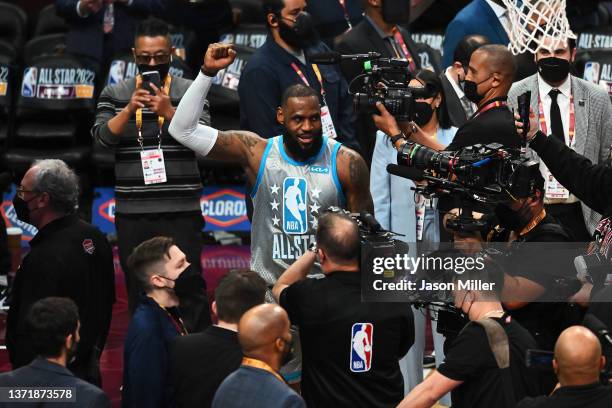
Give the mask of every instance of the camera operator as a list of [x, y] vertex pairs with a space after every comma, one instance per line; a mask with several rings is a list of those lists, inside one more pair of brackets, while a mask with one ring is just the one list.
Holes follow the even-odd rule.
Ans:
[[534, 398], [526, 398], [518, 404], [516, 408], [568, 408], [572, 407], [589, 408], [600, 408], [612, 406], [612, 387], [603, 385], [600, 381], [600, 372], [605, 364], [605, 359], [602, 355], [601, 344], [595, 335], [585, 327], [573, 326], [563, 331], [555, 345], [555, 356], [552, 364], [559, 381], [558, 386], [550, 396], [541, 396]]
[[[357, 222], [345, 213], [324, 212], [319, 218], [316, 236], [317, 248], [304, 254], [281, 275], [273, 289], [274, 298], [287, 310], [292, 323], [299, 326], [302, 349], [302, 394], [309, 407], [394, 407], [402, 400], [404, 384], [398, 361], [408, 352], [414, 337], [413, 313], [409, 307], [399, 307], [394, 303], [361, 302], [360, 237]], [[320, 279], [306, 279], [317, 259], [326, 278]]]
[[[609, 264], [612, 256], [612, 169], [602, 164], [595, 165], [587, 158], [577, 153], [555, 137], [548, 137], [538, 129], [538, 124], [532, 110], [530, 116], [530, 129], [526, 138], [531, 149], [535, 151], [556, 179], [573, 194], [593, 210], [603, 214], [603, 218], [596, 227], [594, 234], [595, 243], [590, 250], [591, 253], [598, 255], [604, 265]], [[606, 278], [606, 272], [602, 272], [600, 276], [594, 276], [594, 286], [589, 283], [584, 284], [588, 291], [592, 288], [593, 294], [603, 285]], [[608, 307], [604, 309], [605, 315], [597, 315], [606, 324], [612, 323], [612, 316]], [[612, 298], [612, 290], [604, 289], [609, 295], [607, 299]], [[517, 121], [517, 127], [521, 130], [521, 124]]]
[[415, 123], [405, 123], [398, 124], [396, 120], [387, 110], [382, 103], [376, 104], [381, 115], [372, 115], [376, 126], [390, 137], [397, 149], [405, 142], [406, 135], [413, 141], [436, 150], [456, 151], [464, 147], [479, 144], [499, 143], [507, 147], [518, 147], [520, 142], [514, 123], [512, 114], [507, 106], [507, 96], [513, 80], [516, 69], [514, 58], [505, 46], [488, 44], [480, 47], [472, 53], [467, 74], [464, 83], [465, 96], [471, 101], [477, 105], [478, 109], [471, 118], [459, 128], [452, 142], [446, 146], [425, 135]]
[[[536, 342], [527, 330], [504, 311], [499, 298], [499, 291], [503, 278], [501, 273], [491, 274], [485, 270], [472, 269], [457, 277], [454, 283], [476, 280], [494, 283], [493, 290], [458, 290], [456, 285], [453, 291], [454, 303], [470, 320], [448, 348], [443, 364], [431, 375], [408, 394], [397, 408], [420, 408], [433, 406], [440, 397], [450, 391], [454, 408], [514, 407], [515, 403], [524, 397], [539, 395], [538, 373], [526, 367], [524, 362], [526, 350], [536, 347]], [[498, 364], [503, 353], [505, 364]], [[501, 346], [505, 341], [508, 348]], [[492, 334], [496, 340], [490, 341]]]

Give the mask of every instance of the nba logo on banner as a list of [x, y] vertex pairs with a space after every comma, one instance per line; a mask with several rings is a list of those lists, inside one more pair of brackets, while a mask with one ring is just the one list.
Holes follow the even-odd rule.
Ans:
[[307, 182], [305, 178], [299, 177], [286, 177], [283, 183], [283, 229], [286, 234], [305, 234], [308, 228], [307, 193]]
[[124, 79], [126, 71], [126, 65], [125, 61], [121, 60], [113, 60], [109, 70], [108, 85], [112, 85], [116, 84], [120, 82]]
[[356, 323], [352, 326], [351, 333], [350, 369], [353, 372], [365, 372], [369, 371], [371, 367], [373, 348], [373, 325], [370, 323]]
[[25, 97], [35, 97], [37, 88], [38, 71], [36, 67], [29, 67], [25, 69], [22, 84], [21, 94]]

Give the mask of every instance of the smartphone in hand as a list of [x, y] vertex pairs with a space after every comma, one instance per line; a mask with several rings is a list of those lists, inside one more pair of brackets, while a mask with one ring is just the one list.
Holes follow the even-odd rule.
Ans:
[[161, 81], [160, 76], [158, 71], [148, 71], [141, 74], [142, 78], [141, 89], [147, 90], [151, 95], [155, 95], [155, 92], [151, 86], [151, 84], [155, 85], [159, 89], [161, 89]]

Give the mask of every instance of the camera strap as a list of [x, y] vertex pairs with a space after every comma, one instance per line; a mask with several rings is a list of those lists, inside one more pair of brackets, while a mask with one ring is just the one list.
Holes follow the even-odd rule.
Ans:
[[510, 348], [508, 336], [500, 323], [491, 318], [484, 318], [473, 322], [484, 328], [490, 348], [493, 354], [501, 375], [502, 385], [504, 390], [505, 408], [511, 408], [516, 405], [516, 399], [513, 387], [510, 368]]
[[[138, 138], [137, 140], [142, 150], [144, 150], [143, 144], [144, 140], [142, 133], [143, 120], [142, 115], [142, 108], [138, 108], [135, 113], [135, 118], [136, 126], [138, 133]], [[161, 142], [162, 130], [165, 119], [163, 116], [158, 116], [158, 149], [161, 149]], [[165, 79], [163, 88], [162, 92], [166, 95], [169, 95], [171, 81], [171, 75], [167, 74]], [[136, 78], [136, 89], [139, 89], [142, 83], [142, 78], [139, 74]]]

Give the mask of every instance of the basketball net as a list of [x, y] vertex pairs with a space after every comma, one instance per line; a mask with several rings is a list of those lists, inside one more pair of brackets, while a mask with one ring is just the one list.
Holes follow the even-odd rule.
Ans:
[[551, 39], [550, 43], [554, 44], [558, 41], [565, 41], [569, 39], [576, 39], [576, 35], [571, 31], [566, 14], [566, 0], [502, 0], [507, 9], [510, 26], [509, 36], [510, 40], [509, 49], [515, 55], [527, 52], [536, 53], [547, 39]]

